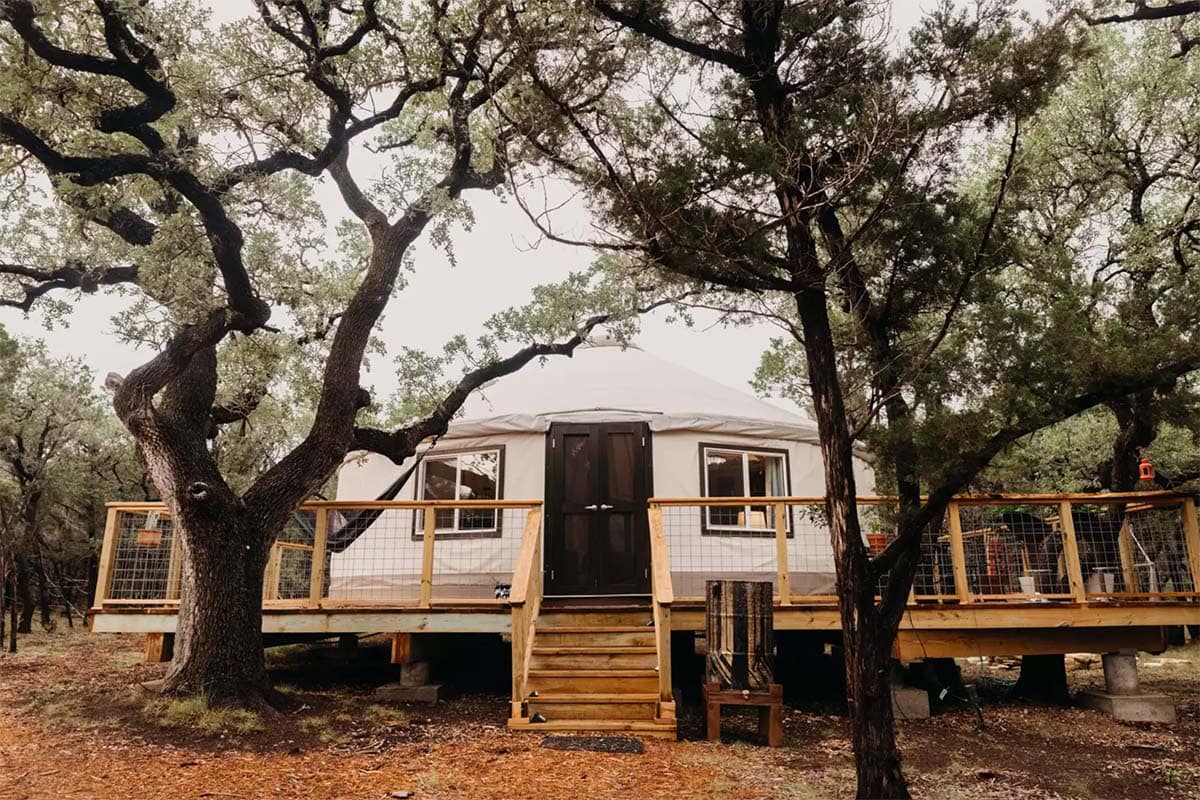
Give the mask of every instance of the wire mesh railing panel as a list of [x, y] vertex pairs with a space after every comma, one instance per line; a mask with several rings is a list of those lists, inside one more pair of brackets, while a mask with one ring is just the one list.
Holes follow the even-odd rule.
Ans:
[[526, 507], [497, 509], [473, 509], [460, 511], [455, 532], [436, 533], [432, 571], [432, 600], [502, 601], [508, 598], [529, 511]]
[[[164, 601], [178, 596], [178, 555], [170, 516], [162, 511], [153, 510], [145, 511], [117, 511], [115, 530], [117, 538], [113, 552], [111, 576], [106, 599], [130, 601]], [[176, 553], [174, 563], [172, 553]]]
[[1183, 516], [1188, 510], [1183, 504], [1161, 505], [1131, 504], [1126, 507], [1127, 524], [1123, 528], [1123, 543], [1132, 567], [1124, 591], [1135, 594], [1176, 596], [1181, 595], [1196, 595], [1197, 588], [1191, 568]]
[[311, 590], [311, 574], [313, 551], [311, 546], [292, 546], [284, 544], [276, 544], [279, 551], [275, 581], [274, 599], [283, 600], [295, 600], [308, 598]]
[[829, 521], [823, 504], [796, 504], [788, 506], [789, 522], [788, 536], [786, 544], [787, 561], [791, 598], [822, 602], [836, 602], [836, 573], [831, 545]]
[[697, 505], [672, 505], [662, 507], [663, 530], [669, 556], [672, 585], [676, 599], [705, 598], [707, 580], [724, 579], [772, 582], [774, 592], [778, 593], [777, 548], [774, 525], [774, 507], [712, 507]]
[[327, 551], [329, 562], [325, 596], [330, 602], [394, 602], [398, 603], [415, 602], [420, 599], [423, 556], [423, 514], [414, 508], [389, 508], [372, 512], [366, 521], [360, 513], [340, 509], [330, 515]]
[[288, 523], [276, 539], [265, 577], [268, 583], [266, 599], [293, 601], [308, 598], [310, 594], [317, 514], [328, 512], [311, 509], [299, 509], [291, 515]]
[[[911, 587], [911, 597], [919, 601], [955, 602], [958, 598], [954, 579], [953, 557], [948, 528], [948, 516], [944, 513], [923, 529], [918, 562]], [[875, 502], [858, 504], [859, 523], [868, 552], [873, 557], [883, 552], [898, 536], [899, 520], [898, 503]], [[877, 591], [881, 597], [886, 589], [888, 573], [884, 573], [878, 582]]]
[[1058, 505], [1015, 504], [1009, 505], [979, 505], [961, 504], [960, 511], [963, 550], [969, 594], [976, 600], [1002, 600], [1013, 599], [1033, 601], [1071, 598], [1071, 591]]

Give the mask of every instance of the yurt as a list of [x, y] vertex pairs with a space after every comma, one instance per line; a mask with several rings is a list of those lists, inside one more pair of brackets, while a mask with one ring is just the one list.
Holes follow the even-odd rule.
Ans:
[[[546, 596], [635, 596], [649, 593], [648, 498], [822, 496], [822, 465], [815, 422], [632, 346], [601, 341], [580, 346], [572, 357], [553, 357], [499, 380], [475, 395], [445, 435], [424, 445], [418, 455], [400, 466], [378, 455], [355, 455], [342, 467], [338, 482], [338, 500], [510, 499], [543, 501], [544, 589]], [[670, 516], [666, 529], [676, 596], [703, 595], [704, 580], [712, 577], [773, 579], [776, 572], [774, 508], [765, 501], [763, 506], [697, 508]], [[329, 598], [362, 601], [413, 598], [419, 590], [422, 561], [422, 514], [413, 510], [391, 509], [341, 527], [354, 535], [330, 536]], [[466, 509], [437, 511], [434, 590], [446, 598], [502, 598], [509, 585], [527, 511]], [[788, 560], [794, 594], [815, 594], [832, 592], [834, 572], [827, 528], [817, 521], [788, 519]], [[873, 490], [873, 476], [864, 452], [854, 460], [862, 492]]]

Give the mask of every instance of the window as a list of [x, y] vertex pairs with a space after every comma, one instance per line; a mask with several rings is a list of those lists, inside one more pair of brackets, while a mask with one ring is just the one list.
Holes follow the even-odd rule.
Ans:
[[[423, 459], [420, 471], [418, 499], [431, 500], [497, 500], [501, 498], [503, 447], [484, 450], [428, 455]], [[497, 509], [438, 509], [435, 513], [435, 535], [456, 538], [500, 536], [499, 515]], [[423, 536], [423, 520], [417, 520], [416, 538]]]
[[[701, 444], [702, 485], [704, 497], [779, 497], [788, 495], [788, 465], [786, 450], [751, 450]], [[770, 505], [748, 505], [728, 507], [705, 507], [704, 533], [726, 532], [753, 535], [773, 535], [775, 527], [774, 507]]]

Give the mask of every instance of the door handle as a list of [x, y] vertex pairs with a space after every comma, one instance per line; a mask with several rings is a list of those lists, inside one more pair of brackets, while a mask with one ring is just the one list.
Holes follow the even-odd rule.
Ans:
[[598, 510], [599, 507], [595, 504], [590, 504], [592, 505], [588, 505], [584, 506], [584, 509], [590, 511], [594, 511]]
[[599, 507], [600, 510], [611, 510], [614, 506], [607, 504], [600, 504]]

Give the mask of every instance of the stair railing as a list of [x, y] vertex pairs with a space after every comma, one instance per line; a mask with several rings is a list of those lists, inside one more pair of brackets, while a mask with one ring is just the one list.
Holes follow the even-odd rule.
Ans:
[[513, 719], [522, 717], [522, 705], [525, 695], [536, 620], [540, 611], [543, 592], [543, 569], [541, 523], [542, 508], [536, 505], [528, 513], [509, 598], [511, 610], [512, 680], [511, 710]]
[[664, 529], [661, 507], [653, 503], [648, 509], [651, 567], [652, 610], [655, 633], [655, 642], [658, 665], [658, 710], [656, 717], [660, 719], [675, 719], [675, 704], [672, 689], [671, 658], [671, 609], [674, 599], [669, 554]]

